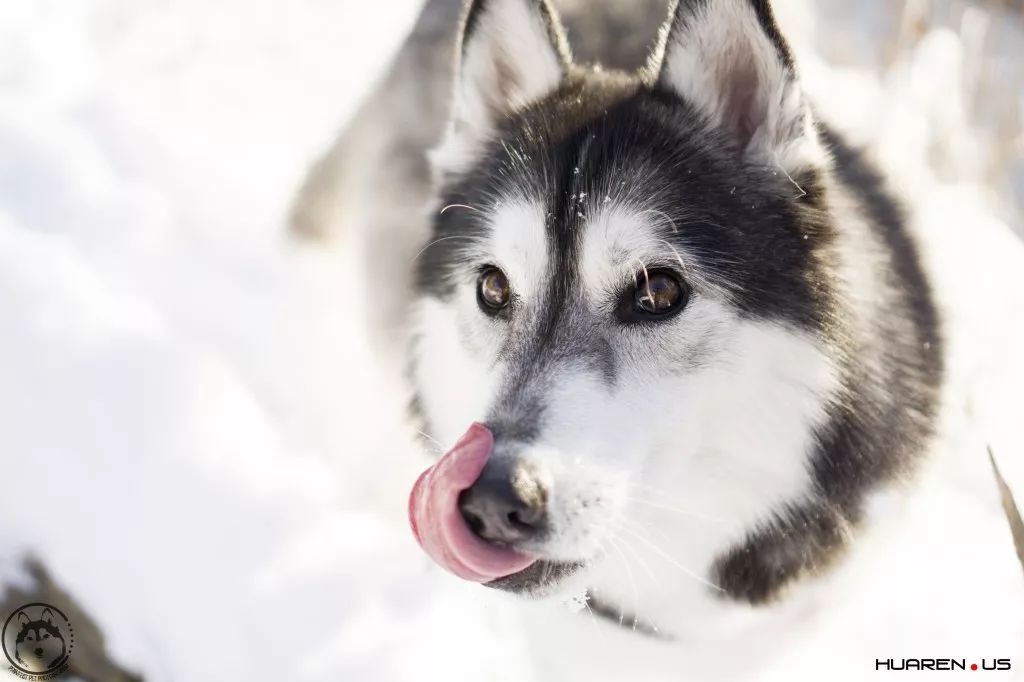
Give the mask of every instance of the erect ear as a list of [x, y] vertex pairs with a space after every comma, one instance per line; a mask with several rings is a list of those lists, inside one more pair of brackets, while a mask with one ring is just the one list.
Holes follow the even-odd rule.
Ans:
[[18, 611], [17, 617], [19, 624], [23, 626], [32, 620], [22, 611]]
[[660, 65], [655, 55], [657, 87], [674, 92], [703, 112], [711, 122], [726, 131], [749, 156], [794, 172], [821, 161], [821, 152], [809, 109], [800, 88], [790, 51], [777, 26], [768, 0], [677, 0], [662, 31]]
[[[558, 88], [570, 68], [571, 58], [561, 24], [547, 0], [470, 0], [464, 19], [458, 45], [454, 99], [448, 137], [444, 147], [462, 147], [485, 139], [503, 117], [543, 97]], [[458, 153], [453, 149], [441, 149], [440, 155]], [[455, 145], [452, 138], [460, 138]]]
[[41, 620], [50, 624], [50, 625], [54, 625], [54, 616], [52, 612], [49, 608], [44, 608], [41, 614], [40, 619]]

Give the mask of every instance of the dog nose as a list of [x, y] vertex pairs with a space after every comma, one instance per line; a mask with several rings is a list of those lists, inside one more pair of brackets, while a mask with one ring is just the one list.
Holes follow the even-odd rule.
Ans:
[[520, 461], [492, 460], [485, 467], [477, 481], [468, 489], [461, 492], [458, 500], [460, 512], [470, 528], [476, 535], [486, 541], [508, 545], [512, 545], [536, 538], [547, 529], [547, 492], [533, 468]]
[[40, 657], [43, 653], [43, 648], [39, 647], [34, 650], [35, 655]]

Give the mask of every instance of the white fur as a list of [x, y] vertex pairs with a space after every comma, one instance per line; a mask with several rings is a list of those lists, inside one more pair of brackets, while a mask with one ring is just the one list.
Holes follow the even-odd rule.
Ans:
[[419, 357], [414, 366], [414, 380], [417, 386], [431, 387], [420, 392], [421, 409], [429, 416], [434, 438], [446, 449], [455, 443], [472, 422], [481, 420], [484, 416], [482, 401], [476, 399], [494, 392], [489, 384], [485, 366], [480, 357], [471, 352], [473, 339], [466, 338], [465, 327], [460, 324], [460, 310], [457, 306], [445, 305], [432, 298], [419, 300], [414, 316], [420, 332], [414, 352]]
[[[588, 209], [589, 220], [588, 235], [583, 244], [581, 274], [588, 288], [597, 291], [611, 291], [633, 281], [637, 274], [645, 268], [666, 267], [679, 270], [691, 286], [696, 286], [700, 291], [727, 298], [730, 287], [729, 282], [717, 282], [695, 267], [695, 260], [659, 236], [667, 228], [677, 231], [681, 228], [660, 211], [640, 208], [643, 202], [609, 200]], [[642, 188], [632, 188], [629, 192], [642, 194]]]
[[659, 80], [698, 107], [714, 124], [732, 128], [740, 121], [750, 121], [756, 127], [747, 147], [748, 153], [762, 162], [793, 173], [823, 160], [824, 152], [819, 142], [795, 72], [787, 68], [774, 45], [762, 29], [750, 4], [744, 0], [710, 0], [679, 29], [667, 34]]
[[553, 42], [535, 3], [530, 0], [489, 0], [477, 20], [473, 31], [465, 37], [456, 77], [451, 122], [444, 141], [431, 155], [435, 167], [446, 172], [456, 172], [465, 168], [472, 157], [472, 152], [493, 130], [500, 117], [530, 104], [557, 88], [565, 72], [565, 59], [558, 45]]
[[537, 288], [543, 283], [548, 264], [544, 211], [537, 203], [518, 200], [505, 200], [493, 212], [491, 219], [491, 234], [485, 254], [480, 254], [481, 259], [488, 255], [491, 259], [490, 264], [500, 267], [505, 273], [518, 297], [532, 301], [538, 294]]

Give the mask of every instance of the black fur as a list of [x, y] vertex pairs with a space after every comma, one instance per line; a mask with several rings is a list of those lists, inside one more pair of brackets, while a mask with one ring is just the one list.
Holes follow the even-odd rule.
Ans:
[[666, 640], [674, 639], [660, 632], [656, 626], [641, 620], [635, 615], [626, 613], [618, 607], [606, 601], [594, 594], [588, 592], [586, 596], [587, 600], [586, 607], [587, 613], [619, 625], [632, 631], [646, 636]]
[[485, 583], [489, 587], [517, 593], [522, 593], [537, 597], [544, 596], [549, 588], [575, 573], [582, 565], [578, 563], [549, 561], [544, 560], [535, 563], [520, 572]]
[[[831, 341], [844, 348], [844, 401], [834, 406], [829, 421], [817, 434], [818, 446], [812, 464], [816, 497], [780, 509], [774, 519], [748, 535], [748, 540], [722, 557], [713, 569], [717, 582], [733, 597], [759, 603], [772, 599], [796, 576], [825, 568], [845, 548], [861, 517], [864, 496], [882, 482], [910, 472], [932, 436], [943, 372], [943, 351], [939, 316], [931, 295], [931, 289], [908, 231], [902, 208], [886, 190], [881, 176], [834, 132], [824, 126], [820, 131], [833, 154], [837, 179], [854, 193], [869, 217], [872, 230], [886, 248], [892, 266], [880, 274], [899, 295], [879, 302], [871, 317], [871, 347], [851, 342], [839, 319], [825, 329]], [[874, 360], [879, 369], [870, 370], [867, 360]]]

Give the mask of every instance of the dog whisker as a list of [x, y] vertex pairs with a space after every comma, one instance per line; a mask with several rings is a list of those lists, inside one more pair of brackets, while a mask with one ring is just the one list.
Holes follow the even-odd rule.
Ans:
[[451, 236], [442, 237], [431, 242], [425, 246], [412, 258], [410, 262], [415, 262], [424, 253], [430, 248], [439, 243], [449, 240], [460, 240], [458, 239], [474, 242], [478, 240], [476, 238], [462, 235], [449, 235]]
[[640, 211], [640, 213], [645, 214], [654, 214], [663, 217], [670, 225], [672, 229], [673, 233], [678, 233], [678, 229], [676, 224], [674, 220], [666, 213], [662, 211], [656, 209], [652, 209], [648, 208]]
[[619, 527], [620, 529], [634, 536], [669, 563], [677, 568], [685, 574], [698, 582], [719, 592], [726, 592], [723, 588], [716, 584], [704, 578], [694, 571], [688, 568], [673, 557], [655, 543], [624, 524]]
[[660, 589], [665, 588], [649, 564], [636, 549], [628, 539], [617, 535], [616, 538], [632, 555], [640, 565], [647, 573], [653, 583], [657, 585]]
[[683, 509], [663, 504], [642, 498], [632, 497], [626, 497], [629, 501], [646, 506], [699, 520], [726, 526], [725, 520], [704, 514]]
[[[636, 630], [640, 607], [639, 598], [639, 591], [637, 583], [631, 567], [627, 558], [616, 542], [614, 537], [608, 536], [608, 541], [615, 550], [621, 559], [631, 585], [633, 596], [633, 608], [632, 619], [633, 617], [632, 630]], [[620, 614], [620, 624], [622, 624], [623, 616], [624, 615]]]
[[453, 203], [445, 206], [440, 210], [438, 215], [442, 215], [448, 210], [452, 208], [462, 208], [474, 211], [479, 211], [472, 206], [465, 204]]
[[419, 444], [425, 452], [433, 456], [440, 457], [446, 454], [446, 450], [441, 445], [438, 441], [427, 434], [419, 430], [414, 430], [422, 439]]
[[[644, 276], [645, 295], [643, 298], [653, 302], [654, 298], [650, 288], [650, 281], [647, 269], [645, 263], [642, 261], [638, 261], [639, 264]], [[636, 276], [634, 273], [634, 280], [636, 280]]]
[[590, 624], [592, 629], [596, 630], [597, 626], [596, 624], [598, 619], [596, 615], [591, 608], [587, 600], [590, 595], [585, 595], [583, 604], [590, 616]]
[[800, 194], [793, 198], [798, 199], [807, 195], [807, 193], [795, 180], [780, 162], [777, 151], [774, 156], [775, 165], [785, 176], [790, 182], [800, 193]]
[[727, 524], [726, 519], [716, 516], [684, 507], [678, 504], [679, 493], [667, 491], [650, 485], [637, 482], [630, 482], [626, 492], [628, 500], [644, 504], [663, 506], [668, 511], [674, 511], [680, 514], [694, 517], [721, 524]]
[[419, 429], [416, 429], [416, 433], [427, 440], [436, 445], [439, 449], [444, 450], [444, 446], [435, 438], [430, 435]]

